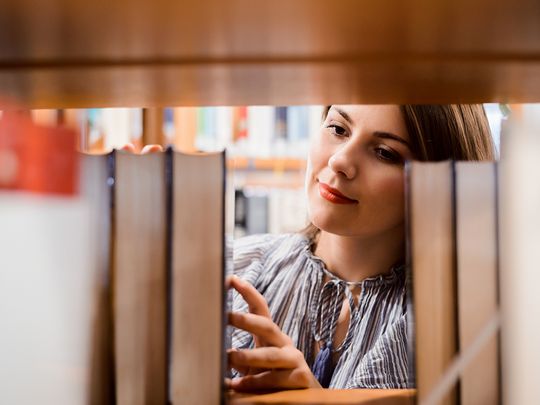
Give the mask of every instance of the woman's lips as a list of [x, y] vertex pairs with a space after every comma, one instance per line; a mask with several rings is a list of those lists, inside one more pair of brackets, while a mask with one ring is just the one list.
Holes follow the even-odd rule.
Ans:
[[347, 197], [342, 194], [337, 190], [324, 183], [319, 182], [319, 192], [322, 198], [323, 198], [330, 202], [337, 204], [354, 204], [358, 203], [358, 201]]

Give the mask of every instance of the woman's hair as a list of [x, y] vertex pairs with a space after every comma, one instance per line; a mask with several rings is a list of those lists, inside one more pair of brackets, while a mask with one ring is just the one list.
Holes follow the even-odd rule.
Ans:
[[[452, 105], [401, 105], [400, 109], [404, 119], [410, 140], [412, 152], [415, 159], [421, 161], [438, 161], [447, 159], [476, 161], [489, 160], [495, 160], [495, 149], [488, 122], [483, 106], [478, 104]], [[327, 106], [323, 112], [323, 120], [325, 119], [331, 106]]]
[[[456, 160], [481, 161], [495, 160], [495, 148], [484, 109], [481, 104], [455, 104], [451, 105], [401, 105], [400, 109], [404, 119], [410, 140], [412, 154], [416, 160], [425, 161], [437, 161], [449, 159]], [[314, 225], [310, 224], [301, 232], [310, 237], [314, 236], [318, 230]], [[331, 106], [327, 106], [323, 112], [323, 120], [325, 120]]]
[[474, 161], [495, 160], [495, 148], [484, 109], [481, 104], [467, 104], [465, 105], [406, 105], [400, 106], [405, 122], [411, 143], [412, 153], [416, 160], [425, 161], [437, 161], [449, 159]]

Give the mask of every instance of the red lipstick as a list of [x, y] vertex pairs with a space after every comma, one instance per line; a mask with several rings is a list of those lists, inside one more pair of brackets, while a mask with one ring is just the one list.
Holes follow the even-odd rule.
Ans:
[[347, 197], [337, 190], [324, 183], [319, 182], [319, 191], [321, 196], [328, 201], [337, 204], [353, 204], [358, 203], [358, 201]]

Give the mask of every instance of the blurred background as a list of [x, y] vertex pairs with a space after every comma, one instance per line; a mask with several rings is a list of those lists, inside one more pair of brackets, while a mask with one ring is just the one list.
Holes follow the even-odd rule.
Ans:
[[[80, 134], [80, 148], [83, 152], [95, 154], [107, 153], [128, 143], [132, 143], [139, 149], [146, 144], [173, 145], [178, 151], [191, 152], [199, 151], [208, 152], [226, 149], [227, 153], [229, 174], [229, 191], [234, 193], [234, 237], [258, 233], [278, 233], [298, 231], [306, 225], [306, 200], [304, 196], [303, 184], [310, 137], [318, 134], [322, 121], [323, 106], [317, 105], [299, 106], [255, 106], [155, 108], [150, 109], [134, 108], [52, 109], [32, 110], [31, 114], [34, 121], [47, 125], [63, 124], [77, 129]], [[508, 106], [494, 103], [484, 105], [494, 140], [499, 152], [500, 146], [501, 123], [508, 111]]]

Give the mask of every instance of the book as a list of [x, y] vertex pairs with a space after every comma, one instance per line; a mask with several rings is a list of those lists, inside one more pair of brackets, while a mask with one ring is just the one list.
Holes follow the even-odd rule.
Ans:
[[248, 137], [248, 126], [247, 122], [248, 118], [248, 107], [242, 106], [237, 107], [233, 107], [233, 123], [232, 121], [233, 129], [233, 142], [238, 142]]
[[22, 190], [45, 194], [72, 195], [76, 193], [79, 169], [79, 160], [76, 151], [77, 140], [75, 132], [69, 128], [43, 126], [34, 124], [31, 119], [23, 114], [11, 111], [5, 111], [0, 120], [0, 189], [15, 190]]
[[504, 403], [511, 404], [540, 403], [540, 392], [538, 388], [538, 376], [540, 372], [540, 353], [537, 345], [540, 340], [540, 319], [537, 315], [540, 253], [540, 186], [540, 177], [538, 167], [538, 155], [540, 151], [540, 107], [536, 105], [523, 105], [520, 111], [513, 111], [510, 116], [510, 121], [504, 123], [501, 137], [502, 141], [500, 169], [501, 182], [500, 186], [501, 258], [500, 286], [502, 326], [501, 330], [502, 390]]
[[223, 344], [225, 327], [224, 304], [224, 196], [225, 174], [223, 153], [197, 154], [186, 154], [170, 150], [141, 156], [119, 151], [115, 151], [115, 182], [113, 222], [114, 332], [116, 399], [118, 404], [157, 403], [218, 403], [222, 397], [225, 362]]
[[269, 157], [272, 149], [272, 143], [274, 139], [275, 107], [270, 106], [251, 106], [247, 108], [247, 138], [245, 154], [250, 157]]
[[92, 153], [103, 153], [106, 149], [106, 136], [104, 128], [103, 109], [92, 108], [86, 110], [84, 115], [83, 132], [84, 143], [82, 145], [83, 150]]
[[[0, 242], [4, 248], [0, 257], [0, 318], [2, 322], [2, 344], [0, 350], [3, 366], [0, 371], [1, 386], [0, 403], [25, 403], [86, 404], [92, 395], [91, 357], [93, 344], [92, 335], [95, 325], [93, 316], [98, 298], [96, 286], [98, 261], [89, 248], [94, 240], [90, 205], [84, 193], [78, 194], [80, 175], [78, 157], [74, 149], [74, 134], [63, 129], [34, 126], [23, 118], [4, 114], [0, 135], [0, 154], [11, 152], [18, 158], [18, 175], [0, 191]], [[52, 182], [42, 180], [41, 173], [47, 171], [59, 177]], [[55, 166], [54, 161], [63, 162]]]
[[105, 136], [105, 140], [104, 144], [105, 150], [109, 151], [115, 148], [119, 148], [131, 142], [131, 124], [130, 109], [126, 108], [106, 108], [101, 111], [103, 129]]
[[163, 404], [167, 398], [167, 255], [165, 160], [163, 153], [139, 155], [115, 150], [115, 159], [113, 229], [113, 300], [116, 400], [117, 404]]
[[[459, 346], [461, 352], [467, 350], [498, 310], [498, 284], [497, 175], [497, 165], [492, 162], [455, 162], [456, 194], [456, 236], [458, 316]], [[465, 405], [500, 404], [499, 371], [499, 350], [498, 335], [493, 335], [461, 373], [460, 380], [460, 404]]]
[[[419, 402], [426, 399], [443, 375], [457, 351], [456, 304], [456, 292], [454, 230], [453, 214], [454, 190], [453, 167], [450, 161], [442, 162], [412, 162], [407, 168], [407, 204], [409, 212], [409, 225], [408, 234], [410, 238], [409, 266], [412, 271], [414, 319], [414, 361]], [[457, 393], [454, 388], [441, 403], [447, 405], [456, 404]]]
[[419, 401], [430, 399], [428, 403], [460, 404], [464, 405], [500, 403], [500, 380], [499, 340], [496, 334], [486, 334], [497, 315], [499, 303], [498, 282], [498, 194], [497, 164], [493, 162], [412, 162], [407, 168], [409, 260], [412, 276], [412, 289], [414, 341], [412, 353]]
[[296, 143], [300, 141], [309, 139], [309, 106], [290, 106], [287, 110], [288, 119], [287, 126], [287, 134], [288, 140], [292, 143]]
[[217, 109], [214, 107], [201, 107], [197, 109], [197, 135], [195, 141], [195, 146], [198, 151], [212, 151], [215, 147], [218, 138], [217, 133]]
[[169, 152], [172, 177], [170, 182], [172, 190], [171, 269], [171, 300], [170, 399], [173, 404], [216, 404], [222, 401], [225, 366], [224, 354], [225, 308], [224, 275], [225, 267], [224, 234], [225, 153], [217, 153], [194, 155]]
[[280, 141], [285, 141], [287, 137], [287, 124], [288, 108], [282, 106], [280, 107], [275, 107], [275, 117], [274, 140], [277, 141], [282, 140]]
[[163, 108], [163, 130], [165, 145], [169, 145], [174, 143], [175, 135], [174, 108]]
[[93, 311], [92, 328], [90, 334], [90, 367], [89, 396], [88, 400], [90, 404], [114, 404], [114, 369], [112, 337], [112, 303], [111, 266], [112, 254], [111, 235], [112, 205], [113, 153], [105, 155], [95, 155], [81, 154], [81, 167], [80, 188], [81, 196], [88, 204], [90, 220], [89, 242], [88, 249], [95, 262], [95, 267], [92, 274], [92, 287], [95, 292], [95, 302]]
[[76, 196], [39, 195], [34, 193], [0, 191], [0, 242], [4, 248], [0, 257], [0, 318], [2, 322], [2, 342], [0, 350], [3, 365], [0, 369], [1, 388], [0, 393], [0, 403], [11, 404], [44, 403], [68, 405], [87, 404], [91, 394], [91, 368], [93, 317], [96, 301], [95, 281], [96, 259], [88, 248], [91, 243], [91, 220], [88, 207], [84, 200]]

